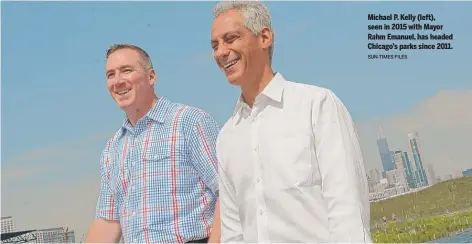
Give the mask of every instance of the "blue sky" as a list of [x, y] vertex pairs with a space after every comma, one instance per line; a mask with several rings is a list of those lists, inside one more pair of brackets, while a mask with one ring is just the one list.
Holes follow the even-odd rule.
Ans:
[[[210, 113], [222, 124], [230, 114], [239, 93], [237, 88], [229, 85], [212, 60], [210, 44], [211, 10], [216, 2], [101, 2], [2, 2], [2, 167], [47, 168], [52, 170], [48, 176], [30, 176], [27, 181], [14, 183], [1, 182], [12, 189], [29, 184], [39, 187], [41, 182], [58, 183], [76, 177], [98, 177], [98, 156], [109, 134], [119, 128], [124, 115], [110, 98], [105, 85], [104, 57], [107, 47], [114, 43], [131, 43], [142, 47], [151, 55], [158, 77], [156, 92], [174, 101], [188, 104], [202, 108]], [[464, 90], [472, 88], [471, 74], [472, 60], [472, 33], [468, 24], [472, 22], [472, 4], [468, 2], [361, 2], [357, 3], [337, 2], [268, 2], [272, 13], [275, 41], [274, 69], [290, 80], [326, 87], [333, 90], [345, 103], [356, 122], [391, 115], [405, 110], [443, 90]], [[366, 19], [368, 13], [434, 13], [437, 24], [443, 24], [445, 33], [454, 33], [453, 51], [408, 51], [409, 60], [367, 60], [367, 25], [374, 23]]]

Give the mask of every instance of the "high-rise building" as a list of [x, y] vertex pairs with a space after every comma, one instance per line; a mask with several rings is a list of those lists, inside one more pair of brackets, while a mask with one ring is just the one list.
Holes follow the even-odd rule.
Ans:
[[378, 183], [382, 177], [381, 178], [381, 174], [378, 169], [374, 168], [375, 169], [371, 169], [369, 173], [370, 173], [370, 178], [372, 181], [373, 182]]
[[53, 228], [37, 230], [34, 233], [36, 237], [37, 238], [36, 243], [75, 243], [75, 234], [73, 230], [68, 230], [61, 227], [56, 227], [58, 228]]
[[404, 187], [408, 188], [408, 184], [406, 170], [405, 168], [400, 168], [402, 169], [397, 169], [391, 170], [386, 172], [386, 177], [390, 187], [404, 186]]
[[427, 178], [429, 185], [433, 185], [437, 183], [436, 180], [436, 176], [434, 170], [434, 168], [432, 164], [427, 164]]
[[385, 171], [386, 172], [394, 169], [394, 165], [392, 161], [391, 154], [388, 145], [387, 139], [383, 134], [382, 127], [378, 135], [377, 143], [381, 160], [384, 172], [385, 175]]
[[1, 217], [1, 233], [6, 233], [15, 232], [15, 224], [13, 219], [12, 216], [9, 216], [5, 217]]
[[37, 243], [62, 243], [64, 239], [64, 229], [59, 227], [57, 228], [52, 228], [36, 230], [35, 233], [34, 233], [37, 239]]
[[404, 152], [400, 149], [391, 152], [392, 156], [392, 160], [396, 169], [404, 169], [406, 180], [409, 188], [414, 188], [415, 184], [412, 168], [407, 152]]
[[415, 186], [415, 183], [413, 169], [411, 162], [408, 155], [408, 152], [403, 152], [403, 160], [406, 170], [407, 178], [409, 187], [412, 188], [416, 187]]
[[366, 175], [368, 184], [369, 192], [371, 192], [373, 188], [373, 187], [375, 184], [372, 180], [370, 176], [367, 174]]
[[391, 159], [393, 162], [395, 170], [396, 169], [402, 169], [406, 168], [403, 161], [403, 155], [402, 150], [399, 149], [397, 150], [389, 152], [391, 153]]
[[65, 235], [64, 242], [67, 243], [75, 243], [75, 232], [72, 230], [70, 230], [66, 232]]
[[411, 149], [413, 159], [414, 163], [414, 172], [415, 182], [417, 187], [422, 186], [424, 186], [428, 185], [428, 182], [423, 164], [423, 160], [422, 158], [420, 144], [419, 140], [419, 136], [417, 132], [410, 132], [408, 135], [410, 149]]

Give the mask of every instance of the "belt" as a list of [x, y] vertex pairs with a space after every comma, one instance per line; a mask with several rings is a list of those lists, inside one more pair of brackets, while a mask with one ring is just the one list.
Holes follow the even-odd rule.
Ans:
[[208, 243], [208, 239], [210, 238], [203, 238], [205, 239], [195, 240], [193, 240], [185, 243]]

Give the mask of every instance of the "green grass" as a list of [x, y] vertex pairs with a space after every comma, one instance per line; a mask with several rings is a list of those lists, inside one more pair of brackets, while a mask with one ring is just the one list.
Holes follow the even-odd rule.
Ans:
[[[372, 236], [375, 242], [387, 243], [392, 242], [424, 242], [437, 239], [448, 235], [452, 232], [460, 231], [472, 227], [472, 177], [463, 177], [458, 179], [442, 182], [421, 191], [373, 203], [371, 203], [371, 228]], [[385, 216], [389, 220], [388, 223], [384, 223], [381, 218]], [[391, 221], [392, 214], [395, 214], [397, 221]]]
[[393, 213], [399, 218], [411, 217], [415, 218], [445, 214], [447, 210], [451, 212], [459, 211], [472, 208], [472, 177], [463, 177], [458, 179], [442, 182], [421, 191], [381, 201], [373, 203], [371, 203], [371, 223], [374, 224], [380, 221], [383, 216], [384, 216], [390, 219]]
[[401, 222], [389, 222], [387, 225], [372, 229], [372, 238], [375, 243], [421, 243], [439, 239], [443, 237], [448, 236], [452, 233], [458, 232], [466, 230], [472, 226], [472, 210], [459, 212], [451, 215], [444, 215], [427, 217], [414, 219]]

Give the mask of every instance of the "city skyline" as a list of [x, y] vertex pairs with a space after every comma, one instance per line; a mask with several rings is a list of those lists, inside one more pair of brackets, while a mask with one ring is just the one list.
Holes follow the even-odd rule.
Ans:
[[[388, 138], [383, 135], [382, 127], [380, 127], [377, 142], [379, 155], [381, 159], [382, 169], [381, 171], [375, 168], [370, 170], [367, 174], [370, 201], [377, 201], [417, 191], [431, 186], [442, 181], [441, 179], [437, 179], [433, 165], [424, 161], [424, 156], [421, 147], [421, 140], [418, 132], [414, 131], [408, 132], [407, 136], [409, 148], [407, 149], [399, 148], [391, 150], [388, 145]], [[466, 176], [465, 174], [458, 174], [453, 176], [450, 173], [450, 179]]]
[[[99, 155], [108, 139], [121, 125], [123, 114], [112, 101], [106, 89], [104, 74], [104, 53], [109, 45], [116, 42], [129, 42], [141, 46], [149, 52], [155, 65], [158, 78], [156, 92], [174, 101], [204, 108], [222, 125], [231, 113], [239, 93], [238, 89], [229, 85], [212, 60], [209, 42], [213, 2], [187, 3], [156, 2], [130, 3], [111, 3], [3, 2], [2, 7], [2, 135], [2, 214], [14, 216], [21, 229], [39, 229], [54, 226], [68, 226], [76, 231], [77, 237], [85, 233], [93, 219], [99, 184]], [[472, 83], [467, 69], [472, 66], [471, 46], [472, 36], [466, 23], [471, 22], [470, 7], [464, 3], [456, 2], [446, 5], [442, 3], [360, 2], [355, 3], [337, 2], [267, 2], [273, 16], [276, 41], [274, 52], [274, 67], [288, 79], [329, 88], [339, 96], [349, 110], [356, 125], [367, 171], [381, 166], [376, 140], [378, 127], [383, 124], [383, 131], [391, 149], [408, 148], [407, 132], [417, 131], [420, 135], [426, 162], [430, 162], [439, 176], [448, 175], [450, 169], [461, 170], [472, 167], [469, 148], [472, 143], [472, 112], [465, 104], [472, 104]], [[409, 11], [426, 11], [435, 14], [440, 22], [460, 38], [454, 41], [455, 49], [449, 52], [413, 52], [408, 60], [366, 60], [367, 13], [404, 11], [407, 4]], [[175, 18], [172, 11], [178, 11], [186, 18]], [[323, 23], [332, 18], [333, 12], [337, 17], [328, 25]], [[170, 37], [164, 37], [161, 33], [169, 33]], [[172, 19], [173, 26], [166, 24]]]
[[[404, 169], [407, 177], [409, 187], [413, 188], [430, 185], [433, 180], [427, 177], [425, 165], [432, 166], [431, 164], [426, 164], [423, 160], [422, 152], [420, 148], [420, 138], [417, 131], [412, 131], [407, 134], [409, 149], [398, 148], [393, 150], [388, 146], [388, 138], [383, 135], [382, 127], [380, 127], [379, 135], [377, 141], [379, 153], [383, 170], [381, 171], [384, 179], [387, 173], [388, 172], [393, 170]], [[434, 168], [429, 167], [434, 176]]]
[[472, 125], [472, 112], [467, 110], [465, 106], [457, 106], [460, 104], [468, 104], [472, 103], [472, 90], [464, 91], [442, 91], [420, 103], [413, 105], [410, 109], [385, 118], [376, 118], [356, 124], [359, 132], [367, 171], [374, 168], [378, 169], [382, 172], [383, 168], [378, 146], [379, 128], [382, 127], [383, 134], [388, 140], [388, 145], [391, 151], [401, 149], [408, 152], [410, 160], [413, 160], [411, 150], [407, 136], [410, 132], [415, 131], [419, 133], [421, 138], [422, 149], [424, 156], [423, 161], [433, 166], [437, 177], [446, 178], [451, 174], [456, 174], [468, 168], [472, 167], [472, 160], [468, 155], [468, 145], [472, 145]]

